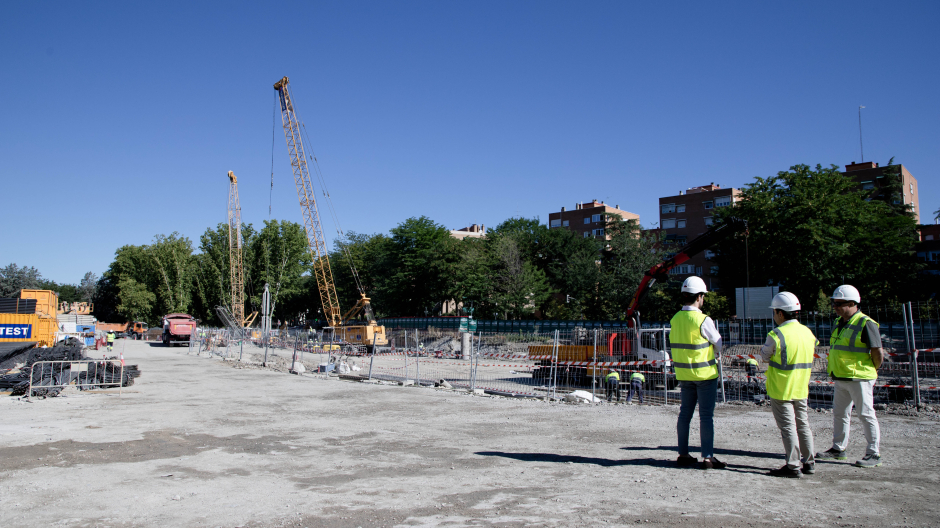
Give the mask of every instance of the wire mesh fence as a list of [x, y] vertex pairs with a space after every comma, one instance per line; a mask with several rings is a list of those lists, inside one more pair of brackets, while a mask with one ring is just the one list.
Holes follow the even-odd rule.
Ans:
[[[679, 403], [679, 387], [670, 360], [669, 325], [645, 327], [637, 330], [617, 324], [519, 324], [495, 331], [499, 325], [480, 325], [475, 333], [461, 332], [456, 324], [437, 324], [429, 317], [424, 327], [387, 328], [388, 346], [372, 349], [343, 342], [328, 330], [276, 329], [265, 337], [259, 330], [249, 329], [243, 334], [226, 329], [199, 327], [190, 340], [189, 352], [258, 362], [292, 371], [299, 364], [305, 372], [342, 375], [420, 385], [484, 390], [491, 393], [524, 397], [561, 397], [574, 391], [584, 391], [599, 399], [607, 398], [607, 374], [618, 373], [621, 398], [627, 395], [634, 374], [639, 374], [645, 403]], [[934, 302], [890, 307], [869, 307], [866, 313], [879, 322], [886, 359], [879, 372], [875, 393], [877, 402], [940, 402], [940, 349], [935, 348], [940, 337], [940, 312]], [[765, 365], [758, 351], [775, 324], [769, 320], [716, 321], [726, 347], [721, 352], [721, 401], [752, 401], [766, 398]], [[827, 373], [828, 341], [836, 322], [829, 314], [809, 313], [800, 319], [819, 339], [812, 368], [809, 404], [819, 407], [832, 406], [833, 384]], [[759, 363], [756, 367], [747, 365], [752, 357]]]

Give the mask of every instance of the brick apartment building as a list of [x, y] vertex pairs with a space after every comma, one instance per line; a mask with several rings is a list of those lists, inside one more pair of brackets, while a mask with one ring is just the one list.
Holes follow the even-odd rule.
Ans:
[[635, 220], [639, 222], [640, 215], [619, 209], [619, 205], [611, 206], [593, 199], [592, 202], [582, 203], [577, 203], [574, 210], [569, 211], [563, 206], [560, 212], [549, 213], [549, 229], [561, 228], [568, 229], [586, 238], [591, 237], [609, 239], [610, 237], [605, 232], [606, 214], [619, 214], [623, 220]]
[[[884, 173], [887, 167], [879, 167], [878, 163], [873, 162], [853, 163], [846, 165], [844, 175], [857, 181], [862, 189], [868, 190], [873, 189], [880, 189], [884, 183]], [[919, 197], [918, 182], [903, 165], [899, 165], [902, 179], [902, 203], [912, 205], [916, 223], [920, 224]], [[875, 197], [880, 194], [876, 190]]]
[[[739, 199], [741, 190], [733, 188], [723, 188], [719, 185], [712, 184], [687, 189], [674, 196], [663, 197], [659, 198], [660, 212], [660, 228], [666, 235], [666, 242], [681, 246], [703, 233], [712, 225], [712, 220], [715, 209], [729, 206]], [[675, 267], [670, 273], [680, 278], [690, 275], [696, 275], [703, 278], [710, 290], [717, 290], [720, 286], [717, 280], [717, 267], [713, 261], [714, 254], [710, 249], [692, 257], [684, 264]]]

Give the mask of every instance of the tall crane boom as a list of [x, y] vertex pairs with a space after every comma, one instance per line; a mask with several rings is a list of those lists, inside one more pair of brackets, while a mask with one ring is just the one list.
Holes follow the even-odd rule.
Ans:
[[321, 223], [301, 136], [300, 124], [294, 112], [288, 79], [286, 76], [273, 85], [279, 96], [282, 121], [301, 209], [304, 217], [304, 226], [313, 263], [325, 319], [330, 326], [337, 326], [342, 323], [341, 312], [328, 256], [325, 237], [322, 230]]
[[228, 177], [230, 182], [229, 189], [228, 212], [228, 225], [230, 268], [231, 300], [231, 313], [236, 322], [240, 325], [245, 326], [244, 299], [244, 274], [242, 253], [243, 247], [243, 242], [241, 230], [241, 220], [239, 199], [237, 185], [237, 178], [232, 171], [228, 171]]

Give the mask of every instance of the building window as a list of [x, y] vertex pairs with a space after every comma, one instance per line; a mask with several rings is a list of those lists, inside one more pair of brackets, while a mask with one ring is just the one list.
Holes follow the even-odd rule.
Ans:
[[715, 258], [716, 255], [714, 251], [710, 250], [706, 250], [704, 253], [705, 258], [710, 260]]
[[592, 222], [600, 222], [601, 220], [601, 214], [596, 214], [592, 215]]
[[663, 219], [662, 222], [662, 226], [660, 226], [664, 229], [672, 229], [676, 227], [676, 223], [675, 219]]
[[552, 219], [550, 223], [550, 227], [560, 227], [561, 225], [561, 220], [559, 219]]
[[680, 219], [678, 220], [677, 221], [677, 228], [685, 228], [686, 226], [687, 221], [684, 219]]
[[712, 226], [713, 224], [713, 217], [709, 217], [704, 217], [704, 221], [706, 226]]
[[569, 225], [569, 221], [568, 220], [564, 220], [563, 222], [563, 226], [566, 227], [570, 226]]
[[694, 265], [686, 265], [684, 264], [676, 266], [669, 271], [669, 274], [673, 275], [690, 274], [694, 273]]
[[680, 205], [676, 205], [676, 209], [675, 212], [677, 213], [681, 213], [685, 212], [686, 206], [685, 204], [678, 204]]
[[675, 204], [662, 204], [661, 207], [661, 213], [664, 214], [668, 214], [676, 212], [676, 208]]
[[719, 270], [719, 266], [711, 266], [709, 269], [710, 274], [713, 275], [717, 275]]
[[933, 240], [933, 235], [926, 235], [925, 238], [925, 240]]
[[595, 229], [594, 232], [594, 236], [604, 236], [604, 229], [602, 228], [600, 229]]
[[589, 238], [590, 236], [590, 232], [588, 231], [586, 232], [584, 232], [583, 235], [584, 238]]
[[713, 202], [714, 201], [704, 201], [703, 204], [703, 208], [707, 210], [708, 210], [712, 209], [714, 205]]
[[862, 187], [863, 190], [869, 190], [874, 189], [874, 184], [871, 182], [863, 182]]
[[589, 224], [590, 222], [590, 217], [585, 217], [584, 220], [584, 224]]
[[715, 203], [715, 207], [723, 207], [730, 206], [732, 201], [730, 196], [725, 196], [727, 197], [722, 197], [716, 198]]

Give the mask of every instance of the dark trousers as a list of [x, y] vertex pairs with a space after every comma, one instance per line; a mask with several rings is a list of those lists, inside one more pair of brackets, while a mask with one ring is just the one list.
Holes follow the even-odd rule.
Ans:
[[607, 401], [611, 401], [612, 396], [616, 396], [616, 400], [619, 401], [621, 397], [620, 387], [620, 383], [619, 379], [608, 379], [606, 383], [606, 391]]
[[643, 394], [642, 383], [638, 380], [632, 380], [631, 383], [626, 401], [631, 402], [635, 393], [638, 397], [640, 403], [644, 403]]
[[757, 375], [756, 368], [756, 366], [752, 364], [747, 364], [746, 367], [747, 377], [749, 382], [751, 381], [751, 377]]

